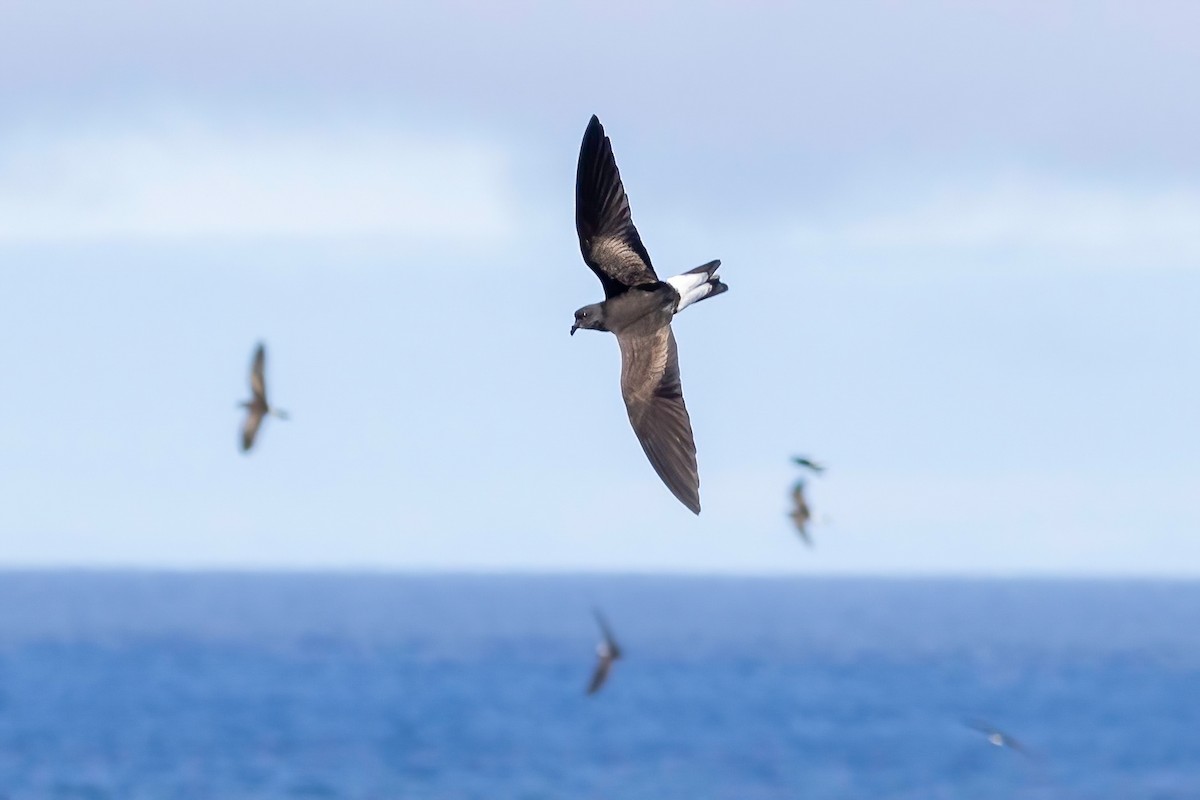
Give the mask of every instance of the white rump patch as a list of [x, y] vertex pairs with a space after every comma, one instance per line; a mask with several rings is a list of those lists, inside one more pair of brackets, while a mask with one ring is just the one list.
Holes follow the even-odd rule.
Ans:
[[674, 313], [678, 313], [691, 304], [709, 295], [713, 288], [709, 282], [713, 277], [703, 272], [696, 273], [686, 273], [668, 278], [666, 282], [674, 288], [680, 295], [680, 301]]

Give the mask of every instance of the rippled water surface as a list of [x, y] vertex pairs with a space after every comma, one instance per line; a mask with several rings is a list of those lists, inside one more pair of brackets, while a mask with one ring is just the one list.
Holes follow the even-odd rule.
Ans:
[[[912, 798], [1200, 798], [1200, 583], [819, 580], [638, 577], [526, 577], [8, 573], [0, 576], [0, 793], [9, 798], [646, 798]], [[601, 694], [584, 696], [597, 636], [590, 608], [604, 608], [627, 654]], [[961, 722], [982, 716], [1024, 742], [1030, 755], [993, 748]]]

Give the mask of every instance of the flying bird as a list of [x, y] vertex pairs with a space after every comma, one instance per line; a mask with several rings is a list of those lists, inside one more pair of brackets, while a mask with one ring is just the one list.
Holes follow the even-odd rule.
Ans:
[[604, 618], [597, 609], [592, 611], [601, 630], [603, 638], [596, 648], [597, 656], [597, 662], [587, 690], [587, 695], [593, 695], [604, 685], [614, 662], [622, 657], [622, 652]]
[[801, 538], [810, 548], [813, 544], [806, 526], [812, 517], [804, 494], [805, 482], [801, 479], [796, 482], [792, 490], [793, 509], [790, 516]]
[[825, 469], [824, 466], [813, 461], [810, 458], [802, 456], [793, 457], [793, 462], [799, 466], [809, 469], [815, 474], [819, 475], [823, 473]]
[[984, 734], [988, 743], [996, 747], [1007, 748], [1019, 753], [1028, 755], [1028, 750], [1017, 740], [983, 720], [973, 719], [963, 722], [967, 727]]
[[600, 280], [606, 300], [577, 309], [570, 334], [581, 328], [615, 333], [621, 353], [621, 389], [631, 425], [656, 473], [679, 501], [696, 514], [700, 514], [699, 479], [693, 434], [682, 393], [677, 348], [671, 325], [672, 317], [687, 306], [728, 290], [717, 275], [719, 259], [660, 282], [632, 219], [630, 207], [607, 135], [597, 117], [593, 115], [584, 134], [578, 162], [576, 190], [576, 226], [583, 259]]
[[249, 451], [253, 444], [264, 417], [269, 414], [283, 420], [288, 418], [286, 412], [272, 408], [268, 402], [265, 383], [265, 346], [260, 342], [257, 346], [252, 363], [250, 382], [253, 398], [240, 404], [248, 412], [242, 428], [242, 452]]

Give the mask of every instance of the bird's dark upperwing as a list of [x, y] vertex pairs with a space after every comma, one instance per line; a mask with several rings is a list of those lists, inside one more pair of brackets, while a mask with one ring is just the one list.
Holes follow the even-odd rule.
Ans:
[[252, 447], [257, 433], [260, 427], [266, 412], [264, 407], [254, 402], [247, 410], [247, 415], [243, 425], [242, 436], [242, 447], [243, 451], [247, 451]]
[[576, 224], [583, 259], [599, 278], [608, 299], [635, 285], [658, 282], [647, 252], [632, 221], [628, 199], [625, 193], [609, 140], [597, 118], [593, 116], [585, 132], [578, 161], [576, 193]]
[[593, 612], [601, 631], [605, 641], [614, 658], [621, 658], [621, 650], [606, 620], [598, 610], [594, 608]]
[[612, 658], [600, 657], [597, 662], [596, 667], [586, 693], [590, 695], [595, 693], [602, 687], [606, 680], [612, 665]]
[[253, 361], [250, 381], [252, 391], [256, 399], [266, 400], [265, 377], [265, 349], [264, 345], [260, 343], [257, 347]]
[[807, 505], [804, 492], [806, 484], [802, 481], [797, 481], [793, 489], [792, 496], [795, 509], [799, 510], [803, 509], [807, 513]]
[[621, 388], [631, 423], [652, 466], [676, 498], [696, 514], [700, 513], [699, 480], [693, 434], [682, 394], [675, 338], [669, 324], [652, 331], [626, 331], [617, 335], [622, 355]]
[[817, 463], [806, 457], [794, 457], [793, 462], [799, 466], [804, 467], [819, 475], [824, 471], [824, 466]]
[[1026, 747], [1019, 741], [993, 726], [984, 720], [978, 719], [964, 720], [966, 726], [983, 734], [990, 739], [998, 736], [1001, 745], [1019, 753], [1030, 755]]
[[804, 494], [805, 483], [799, 480], [794, 487], [792, 496], [793, 502], [793, 510], [790, 515], [797, 530], [804, 542], [811, 547], [812, 541], [806, 528], [811, 516]]

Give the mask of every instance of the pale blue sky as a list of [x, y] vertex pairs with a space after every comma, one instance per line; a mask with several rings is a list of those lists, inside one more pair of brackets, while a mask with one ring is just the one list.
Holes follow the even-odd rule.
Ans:
[[[5, 3], [0, 58], [0, 565], [457, 569], [604, 569], [766, 572], [1200, 574], [1200, 96], [1200, 6], [1189, 3], [1036, 3], [647, 4], [117, 3]], [[677, 320], [683, 378], [699, 449], [704, 514], [695, 518], [658, 482], [629, 429], [617, 386], [618, 348], [608, 335], [567, 336], [574, 309], [602, 296], [579, 256], [573, 228], [574, 160], [590, 113], [607, 125], [643, 237], [661, 275], [720, 257], [730, 292]], [[249, 357], [258, 338], [267, 340], [272, 396], [294, 419], [268, 422], [256, 453], [241, 457], [236, 442]], [[784, 517], [796, 451], [829, 462], [827, 477], [811, 482], [817, 549], [799, 547]]]

